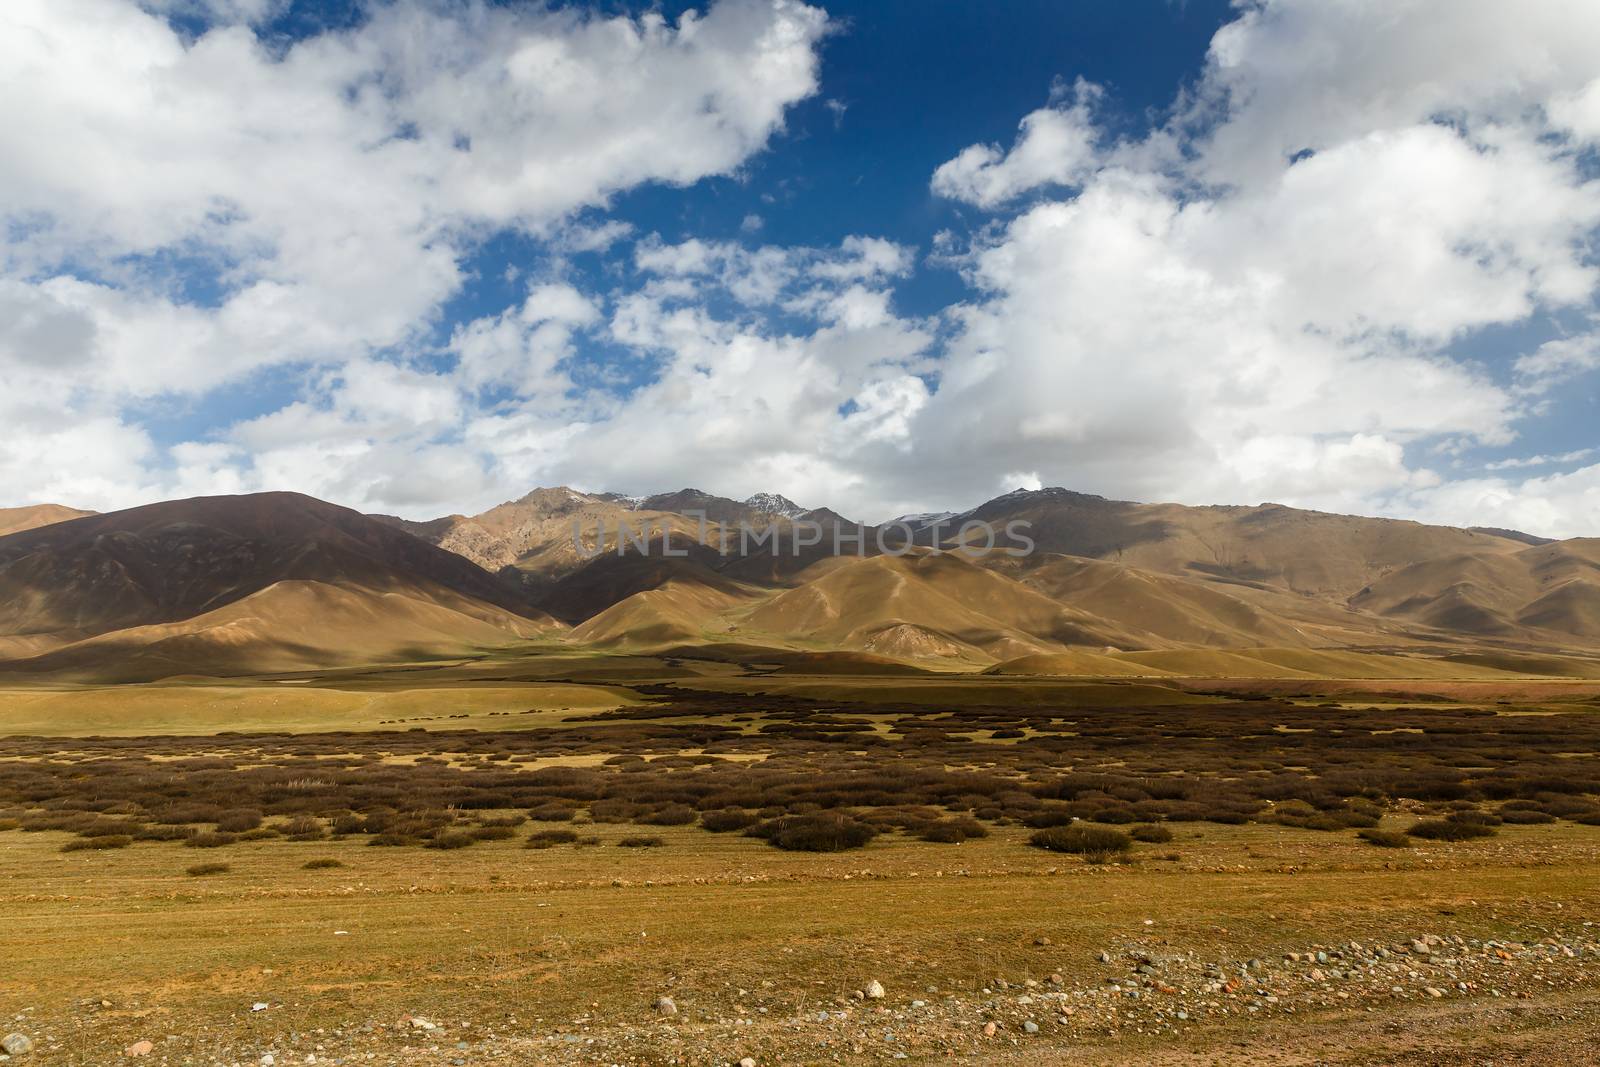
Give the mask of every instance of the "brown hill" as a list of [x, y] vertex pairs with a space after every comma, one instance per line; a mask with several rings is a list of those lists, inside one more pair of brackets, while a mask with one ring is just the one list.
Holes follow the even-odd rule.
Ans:
[[1528, 548], [1525, 542], [1497, 533], [1428, 525], [1409, 521], [1329, 514], [1274, 505], [1197, 507], [1115, 501], [1061, 489], [1008, 493], [952, 520], [951, 530], [967, 519], [987, 521], [999, 529], [1012, 520], [1026, 520], [1039, 551], [1114, 561], [1146, 570], [1282, 590], [1341, 602], [1393, 572], [1422, 561], [1462, 555], [1483, 556], [1509, 555]]
[[[47, 526], [0, 538], [0, 639], [9, 639], [13, 656], [45, 650], [45, 657], [61, 657], [83, 640], [120, 632], [119, 639], [90, 646], [91, 650], [152, 645], [205, 633], [228, 633], [231, 645], [321, 648], [323, 660], [371, 648], [423, 647], [443, 631], [459, 630], [470, 643], [484, 643], [493, 629], [503, 642], [561, 626], [526, 604], [518, 592], [462, 558], [352, 511], [296, 494], [268, 493], [169, 502]], [[343, 618], [350, 625], [329, 627], [329, 617]], [[374, 612], [372, 623], [354, 622], [367, 611]], [[217, 654], [213, 642], [200, 650], [207, 657]], [[377, 610], [382, 602], [404, 610]]]
[[764, 602], [740, 619], [738, 629], [745, 639], [757, 633], [904, 658], [957, 658], [983, 662], [1060, 649], [1064, 646], [1141, 646], [1143, 637], [976, 565], [957, 554], [918, 554], [839, 559], [815, 566], [815, 577]]
[[7, 535], [92, 515], [97, 513], [72, 508], [61, 505], [49, 503], [11, 508], [0, 508], [0, 538]]
[[1511, 553], [1493, 552], [1464, 553], [1416, 562], [1383, 577], [1351, 599], [1352, 606], [1391, 619], [1405, 620], [1461, 636], [1518, 639], [1531, 643], [1591, 644], [1600, 638], [1600, 539], [1576, 539], [1521, 548]]

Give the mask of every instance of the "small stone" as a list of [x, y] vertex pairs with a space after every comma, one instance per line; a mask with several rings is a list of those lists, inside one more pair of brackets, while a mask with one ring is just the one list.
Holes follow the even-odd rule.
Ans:
[[982, 1033], [987, 1037], [993, 1037], [997, 1032], [997, 1023], [990, 1021], [985, 1023], [982, 1029]]
[[265, 1053], [260, 1058], [259, 1062], [262, 1067], [274, 1067], [275, 1062], [275, 1057], [270, 1053]]
[[141, 1040], [127, 1047], [124, 1051], [124, 1055], [131, 1058], [143, 1057], [150, 1054], [154, 1048], [152, 1041], [147, 1040]]
[[678, 1013], [678, 1009], [673, 999], [666, 996], [661, 996], [655, 1001], [654, 1008], [657, 1013], [663, 1016], [674, 1016]]
[[868, 983], [864, 989], [864, 994], [865, 998], [875, 1000], [885, 998], [885, 990], [882, 984], [878, 980], [873, 980]]
[[1039, 1027], [1037, 1023], [1032, 1020], [1028, 1020], [1023, 1023], [1023, 1030], [1029, 1034], [1035, 1034], [1039, 1032]]
[[35, 1043], [27, 1036], [18, 1032], [7, 1034], [0, 1042], [0, 1047], [7, 1055], [18, 1056], [24, 1055], [32, 1051]]
[[744, 1057], [739, 1060], [738, 1067], [757, 1067], [757, 1061], [752, 1057]]
[[269, 1004], [265, 1002], [254, 1002], [251, 1007], [251, 1012], [260, 1012], [268, 1010]]

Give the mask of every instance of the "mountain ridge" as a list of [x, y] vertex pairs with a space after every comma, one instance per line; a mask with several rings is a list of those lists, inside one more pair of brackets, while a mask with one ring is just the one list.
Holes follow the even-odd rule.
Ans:
[[[1095, 657], [1249, 648], [1396, 649], [1407, 655], [1475, 655], [1485, 648], [1526, 656], [1600, 653], [1600, 540], [1550, 541], [1508, 531], [1316, 512], [1274, 504], [1190, 506], [1119, 501], [1057, 487], [1014, 490], [961, 512], [902, 516], [914, 537], [870, 525], [836, 557], [829, 527], [854, 536], [857, 525], [833, 512], [762, 492], [740, 501], [689, 488], [641, 497], [540, 487], [481, 513], [420, 521], [361, 514], [294, 493], [174, 500], [95, 517], [61, 509], [61, 519], [0, 537], [0, 661], [25, 670], [84, 669], [121, 656], [160, 672], [186, 660], [223, 669], [540, 642], [634, 652], [731, 644], [985, 667], [999, 663], [1102, 662]], [[983, 553], [984, 531], [1022, 523], [1032, 551]], [[777, 534], [742, 554], [737, 548], [740, 525], [765, 526]]]

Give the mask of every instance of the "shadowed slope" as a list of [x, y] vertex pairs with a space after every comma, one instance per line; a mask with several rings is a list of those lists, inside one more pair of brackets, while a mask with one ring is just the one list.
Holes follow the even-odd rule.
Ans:
[[[561, 626], [523, 603], [518, 593], [471, 563], [358, 513], [296, 494], [270, 493], [169, 502], [62, 523], [0, 538], [0, 638], [8, 638], [4, 653], [15, 658], [45, 655], [32, 666], [84, 664], [94, 657], [159, 646], [174, 663], [188, 655], [200, 669], [239, 667], [259, 651], [263, 665], [283, 659], [274, 649], [292, 648], [308, 662], [345, 662], [370, 652], [501, 643]], [[100, 635], [115, 636], [89, 645], [73, 644]]]

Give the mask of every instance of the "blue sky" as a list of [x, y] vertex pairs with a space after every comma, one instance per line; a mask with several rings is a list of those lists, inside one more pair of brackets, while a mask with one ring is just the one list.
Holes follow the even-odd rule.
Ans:
[[419, 516], [478, 509], [545, 483], [643, 493], [689, 484], [736, 496], [767, 489], [876, 520], [899, 511], [965, 506], [1020, 485], [1058, 484], [1124, 498], [1299, 506], [1600, 535], [1595, 159], [1600, 146], [1600, 12], [1560, 0], [1521, 20], [1490, 0], [1179, 2], [835, 3], [741, 0], [692, 5], [203, 0], [19, 0], [0, 14], [0, 193], [8, 234], [0, 267], [1, 415], [20, 430], [0, 450], [8, 504], [49, 498], [103, 509], [171, 495], [290, 487], [362, 508]]

